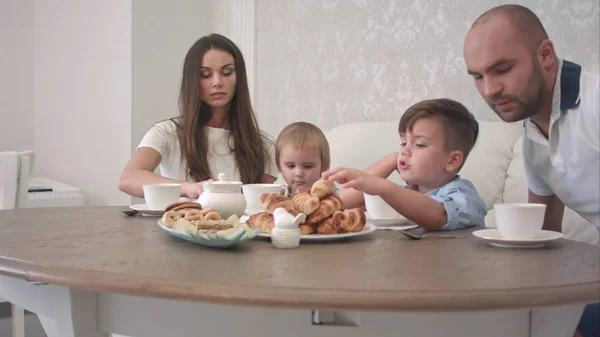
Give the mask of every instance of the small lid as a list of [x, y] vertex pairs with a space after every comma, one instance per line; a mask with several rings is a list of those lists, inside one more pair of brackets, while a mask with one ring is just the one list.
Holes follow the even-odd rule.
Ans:
[[239, 192], [243, 182], [237, 181], [230, 181], [227, 174], [223, 173], [218, 173], [218, 181], [206, 182], [203, 185], [204, 190], [206, 191], [223, 193], [232, 192]]

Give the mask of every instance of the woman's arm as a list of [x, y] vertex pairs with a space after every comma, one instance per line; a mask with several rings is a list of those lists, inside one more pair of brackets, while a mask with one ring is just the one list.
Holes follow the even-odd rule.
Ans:
[[137, 150], [127, 164], [122, 172], [118, 186], [120, 190], [130, 195], [142, 198], [144, 197], [142, 185], [149, 183], [178, 183], [182, 184], [181, 189], [181, 196], [196, 198], [201, 192], [201, 185], [198, 183], [189, 183], [167, 178], [153, 173], [161, 161], [161, 156], [158, 151], [148, 147], [142, 147]]
[[277, 178], [265, 173], [263, 176], [262, 182], [268, 184], [274, 183], [277, 179]]

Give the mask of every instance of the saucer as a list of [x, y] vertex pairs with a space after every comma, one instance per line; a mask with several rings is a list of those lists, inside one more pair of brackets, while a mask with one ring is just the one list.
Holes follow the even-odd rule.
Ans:
[[149, 216], [161, 216], [165, 213], [164, 209], [156, 210], [151, 210], [147, 204], [135, 204], [137, 205], [133, 205], [129, 206], [129, 208], [138, 212], [142, 215]]
[[537, 248], [542, 247], [555, 240], [562, 238], [564, 234], [552, 231], [542, 230], [535, 238], [525, 239], [507, 239], [503, 238], [498, 230], [494, 228], [495, 229], [486, 229], [474, 231], [472, 234], [476, 237], [485, 241], [496, 247], [509, 248]]

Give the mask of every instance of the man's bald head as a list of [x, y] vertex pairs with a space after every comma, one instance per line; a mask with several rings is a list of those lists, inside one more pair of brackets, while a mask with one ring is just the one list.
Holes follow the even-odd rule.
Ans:
[[547, 33], [537, 15], [524, 6], [511, 4], [512, 5], [502, 5], [488, 10], [476, 19], [471, 28], [472, 29], [480, 25], [484, 25], [493, 19], [501, 18], [507, 20], [512, 27], [516, 30], [524, 43], [528, 44], [534, 51], [542, 41], [549, 38], [548, 37]]

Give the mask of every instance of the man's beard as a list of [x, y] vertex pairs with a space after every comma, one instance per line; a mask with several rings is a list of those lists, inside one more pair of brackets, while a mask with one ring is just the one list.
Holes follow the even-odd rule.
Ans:
[[[524, 93], [521, 97], [507, 96], [494, 97], [487, 101], [488, 104], [503, 121], [508, 122], [514, 122], [526, 119], [538, 113], [542, 108], [546, 94], [546, 85], [541, 67], [536, 61], [533, 67], [534, 71], [530, 77], [527, 86], [530, 90]], [[503, 101], [501, 100], [509, 100], [518, 106], [510, 111], [503, 111], [497, 108], [493, 102]]]

